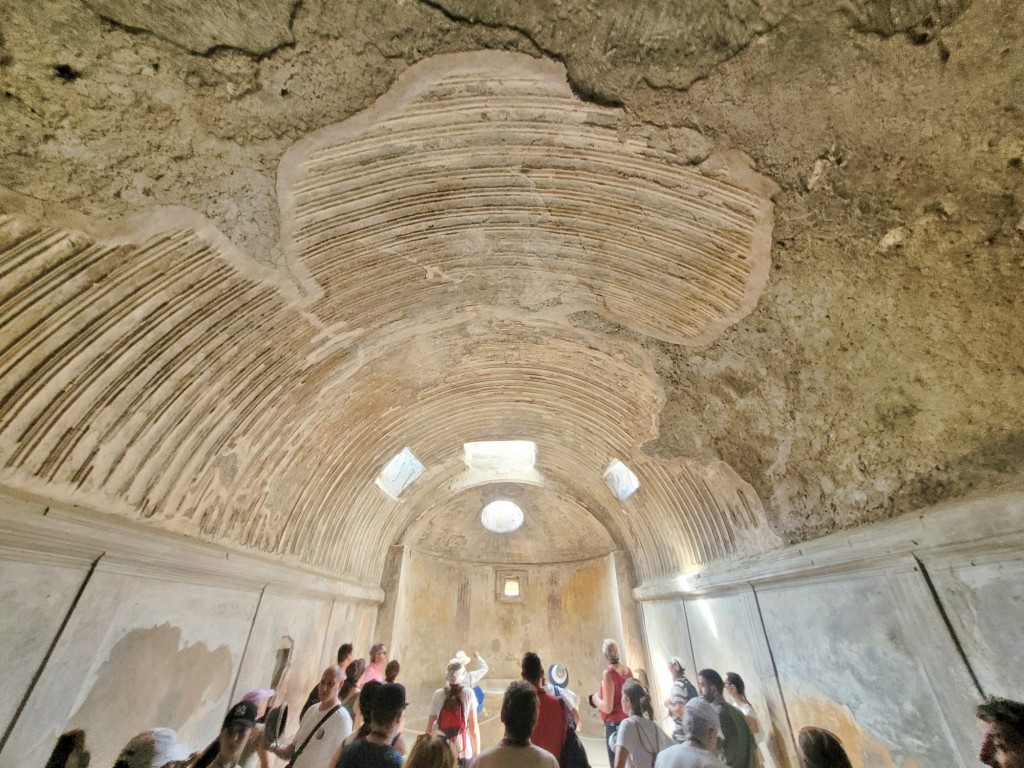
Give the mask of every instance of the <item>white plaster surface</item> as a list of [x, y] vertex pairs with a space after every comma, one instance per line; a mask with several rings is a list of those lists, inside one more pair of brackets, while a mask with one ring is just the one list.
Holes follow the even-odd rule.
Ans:
[[0, 756], [1, 768], [42, 766], [57, 736], [68, 727], [85, 728], [94, 766], [111, 765], [122, 745], [137, 732], [157, 726], [173, 727], [185, 743], [197, 748], [215, 737], [227, 706], [235, 671], [245, 645], [258, 594], [126, 575], [96, 570]]
[[4, 631], [0, 631], [0, 677], [3, 681], [4, 696], [0, 696], [0, 734], [6, 730], [22, 698], [62, 623], [86, 574], [88, 569], [8, 560], [1, 560], [0, 565], [0, 614]]
[[714, 668], [724, 677], [727, 672], [737, 672], [746, 683], [746, 695], [758, 716], [763, 729], [758, 742], [763, 744], [761, 750], [768, 765], [783, 765], [795, 759], [790, 737], [790, 731], [753, 592], [747, 591], [723, 596], [701, 598], [685, 602], [685, 607], [693, 648], [694, 664], [689, 677], [696, 685], [699, 669]]
[[265, 592], [261, 599], [239, 672], [232, 701], [238, 701], [248, 690], [271, 687], [279, 641], [285, 636], [293, 641], [292, 661], [277, 690], [273, 704], [288, 703], [290, 712], [289, 731], [297, 730], [299, 713], [311, 688], [319, 678], [321, 670], [320, 660], [324, 637], [330, 620], [331, 602], [321, 599]]
[[804, 726], [820, 726], [835, 732], [843, 742], [855, 767], [975, 766], [976, 742], [972, 712], [977, 696], [972, 692], [970, 680], [918, 572], [907, 568], [900, 572], [864, 572], [758, 591], [762, 613], [794, 733]]
[[1015, 558], [995, 562], [965, 563], [930, 570], [931, 577], [964, 650], [986, 694], [1020, 699], [1024, 690], [1024, 667], [1021, 663], [1021, 629], [1024, 625], [1024, 563], [1019, 554]]

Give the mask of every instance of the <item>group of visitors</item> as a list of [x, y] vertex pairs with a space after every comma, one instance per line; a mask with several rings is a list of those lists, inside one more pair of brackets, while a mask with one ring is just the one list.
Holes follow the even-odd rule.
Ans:
[[[696, 687], [686, 678], [684, 665], [678, 657], [671, 657], [668, 664], [674, 682], [665, 704], [674, 722], [672, 735], [667, 735], [654, 719], [654, 711], [649, 692], [633, 675], [632, 670], [622, 662], [617, 642], [605, 639], [602, 650], [607, 662], [598, 691], [590, 697], [590, 703], [598, 709], [604, 722], [610, 768], [757, 768], [759, 761], [755, 736], [759, 729], [758, 720], [745, 696], [745, 686], [739, 674], [728, 673], [728, 684], [715, 669], [700, 670]], [[728, 690], [736, 705], [728, 703], [723, 696]]]
[[[229, 709], [217, 738], [202, 752], [189, 754], [170, 729], [154, 729], [131, 739], [119, 755], [113, 768], [270, 768], [270, 754], [287, 761], [287, 768], [457, 768], [590, 768], [577, 733], [580, 698], [567, 688], [568, 670], [556, 663], [546, 671], [537, 653], [527, 652], [521, 659], [521, 678], [505, 690], [500, 713], [504, 733], [499, 743], [486, 749], [481, 746], [477, 714], [484, 704], [478, 683], [489, 667], [478, 653], [472, 659], [461, 651], [445, 666], [444, 683], [432, 696], [425, 729], [408, 751], [403, 736], [407, 703], [405, 687], [395, 681], [401, 666], [387, 662], [387, 647], [378, 643], [371, 647], [368, 662], [353, 658], [350, 643], [339, 648], [338, 662], [325, 669], [301, 714], [298, 730], [287, 745], [277, 742], [284, 725], [282, 709], [265, 710], [275, 691], [257, 688]], [[665, 703], [674, 724], [669, 736], [656, 721], [649, 691], [622, 661], [617, 643], [607, 639], [601, 647], [607, 663], [597, 690], [587, 698], [603, 720], [610, 768], [759, 768], [756, 735], [762, 727], [746, 696], [743, 679], [731, 671], [724, 678], [712, 668], [699, 670], [696, 686], [687, 679], [682, 661], [673, 656], [668, 663], [674, 682]], [[991, 768], [1024, 768], [1024, 703], [992, 698], [978, 707], [977, 716], [986, 727], [978, 759]], [[802, 768], [852, 768], [838, 737], [820, 728], [801, 728], [797, 740]], [[88, 768], [89, 756], [81, 730], [61, 735], [46, 768]]]

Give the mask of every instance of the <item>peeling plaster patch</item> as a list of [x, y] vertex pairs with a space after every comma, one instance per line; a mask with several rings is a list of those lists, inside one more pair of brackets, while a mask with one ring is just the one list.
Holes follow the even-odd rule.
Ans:
[[806, 726], [825, 728], [837, 735], [854, 764], [860, 764], [874, 768], [924, 768], [915, 760], [897, 765], [890, 751], [879, 741], [863, 730], [848, 707], [830, 699], [815, 691], [804, 692], [786, 691], [785, 698], [787, 710], [795, 732]]
[[196, 53], [206, 53], [217, 47], [231, 47], [256, 56], [265, 55], [282, 46], [293, 42], [289, 23], [297, 0], [185, 0], [151, 0], [144, 2], [117, 0], [84, 0], [87, 6], [100, 16], [128, 28], [148, 31], [166, 40]]
[[[569, 78], [574, 92], [582, 98], [605, 106], [621, 104], [640, 80], [654, 89], [683, 90], [711, 73], [715, 67], [739, 54], [783, 20], [791, 4], [785, 0], [735, 0], [726, 4], [713, 0], [694, 0], [684, 3], [630, 3], [620, 8], [587, 0], [563, 0], [553, 3], [542, 0], [529, 0], [505, 5], [488, 0], [420, 0], [441, 11], [452, 21], [514, 30], [547, 55], [570, 63]], [[568, 19], [575, 20], [575, 29], [567, 30], [563, 24]]]
[[934, 32], [952, 23], [970, 7], [972, 0], [851, 0], [845, 7], [851, 17], [853, 27], [859, 31], [877, 34], [886, 37], [907, 32], [914, 43], [925, 43], [930, 40]]
[[200, 710], [223, 698], [230, 682], [233, 663], [231, 652], [225, 644], [212, 650], [202, 643], [189, 644], [183, 637], [181, 628], [165, 623], [158, 626], [130, 630], [112, 647], [106, 660], [97, 672], [95, 681], [84, 700], [69, 721], [67, 728], [83, 728], [89, 733], [122, 733], [130, 735], [157, 725], [179, 729]]

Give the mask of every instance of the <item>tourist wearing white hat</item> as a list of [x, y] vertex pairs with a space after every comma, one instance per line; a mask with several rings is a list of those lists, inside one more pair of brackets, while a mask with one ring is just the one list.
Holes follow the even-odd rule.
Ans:
[[687, 736], [684, 742], [672, 745], [658, 753], [653, 768], [725, 768], [725, 765], [717, 755], [720, 724], [717, 708], [699, 696], [686, 701], [681, 718]]

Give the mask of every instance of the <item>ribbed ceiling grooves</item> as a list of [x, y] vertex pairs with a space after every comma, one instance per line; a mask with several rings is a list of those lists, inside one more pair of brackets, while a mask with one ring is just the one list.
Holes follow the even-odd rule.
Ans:
[[[154, 213], [144, 231], [125, 228], [109, 243], [0, 217], [0, 481], [15, 487], [296, 561], [373, 583], [379, 582], [387, 548], [399, 540], [447, 554], [440, 535], [459, 520], [460, 536], [491, 536], [472, 522], [475, 506], [499, 492], [518, 493], [533, 515], [527, 540], [486, 545], [520, 562], [564, 559], [573, 553], [549, 535], [557, 528], [589, 555], [617, 548], [629, 550], [642, 580], [778, 543], [751, 488], [725, 465], [647, 458], [640, 447], [656, 435], [663, 394], [649, 354], [637, 341], [572, 326], [582, 309], [659, 338], [689, 343], [708, 339], [752, 308], [766, 273], [771, 214], [764, 179], [705, 151], [702, 165], [615, 132], [616, 112], [580, 103], [569, 93], [561, 67], [525, 57], [493, 53], [441, 58], [413, 68], [373, 109], [297, 144], [284, 159], [280, 178], [286, 250], [304, 291], [257, 267], [203, 221], [187, 225], [169, 210]], [[501, 439], [534, 439], [544, 487], [461, 486], [463, 442]], [[372, 484], [384, 464], [406, 445], [426, 464], [426, 473], [396, 503]], [[612, 457], [622, 459], [641, 477], [641, 490], [621, 505], [600, 479]]]
[[324, 294], [315, 311], [329, 323], [404, 318], [442, 305], [449, 312], [494, 305], [533, 309], [542, 303], [551, 316], [591, 308], [638, 332], [676, 343], [698, 343], [712, 337], [751, 309], [767, 278], [772, 209], [765, 181], [711, 153], [697, 134], [674, 153], [618, 131], [619, 112], [583, 103], [572, 95], [560, 66], [520, 55], [492, 53], [440, 57], [414, 68], [368, 112], [309, 136], [286, 154], [279, 182], [288, 252], [303, 263]]

